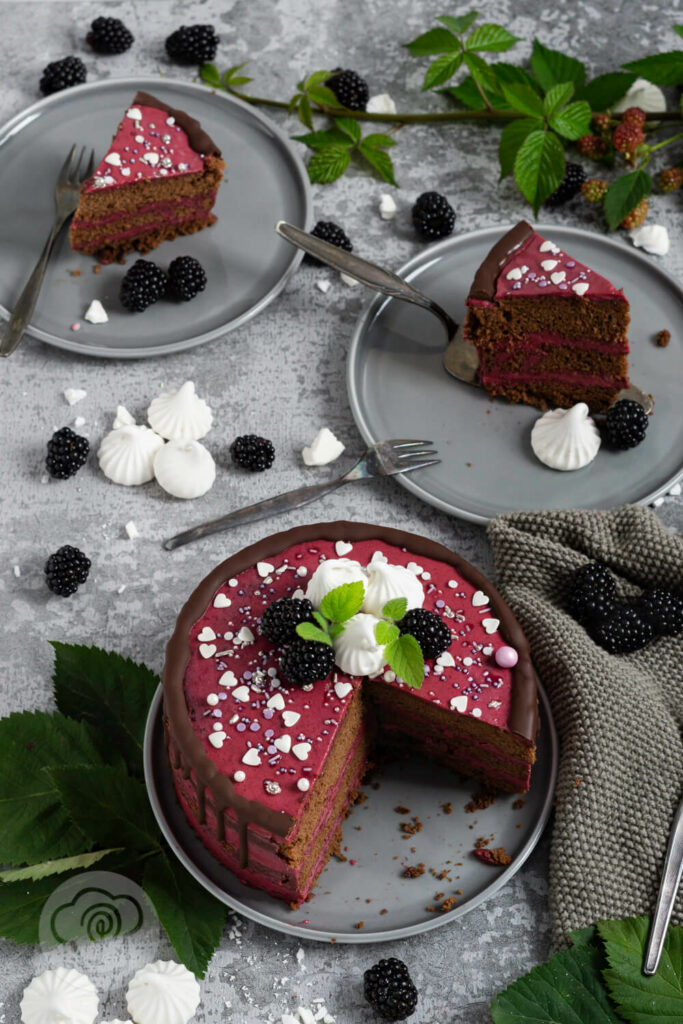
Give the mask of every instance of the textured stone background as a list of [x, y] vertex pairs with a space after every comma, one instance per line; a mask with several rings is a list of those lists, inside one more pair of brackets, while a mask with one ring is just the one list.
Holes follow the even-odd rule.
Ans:
[[[224, 340], [157, 362], [121, 363], [79, 359], [29, 340], [2, 368], [2, 615], [5, 637], [0, 684], [0, 711], [49, 706], [50, 653], [46, 638], [101, 643], [160, 668], [164, 645], [179, 606], [210, 565], [263, 534], [261, 524], [167, 555], [158, 541], [197, 518], [206, 518], [301, 483], [300, 449], [323, 423], [330, 426], [354, 453], [362, 448], [345, 398], [344, 369], [347, 338], [367, 295], [337, 283], [325, 297], [314, 286], [316, 271], [304, 267], [267, 312]], [[4, 120], [38, 98], [37, 82], [44, 64], [73, 51], [85, 57], [90, 79], [157, 71], [191, 79], [193, 70], [168, 67], [162, 39], [182, 22], [213, 21], [222, 37], [217, 63], [222, 67], [251, 59], [254, 92], [288, 97], [303, 70], [341, 64], [366, 74], [373, 92], [390, 91], [401, 109], [441, 108], [442, 99], [418, 94], [424, 67], [408, 57], [399, 45], [428, 27], [436, 15], [468, 8], [435, 0], [340, 0], [336, 4], [298, 0], [206, 0], [202, 3], [112, 0], [108, 3], [2, 3], [4, 53], [0, 117]], [[484, 1022], [491, 996], [549, 952], [549, 924], [546, 906], [547, 836], [523, 870], [494, 900], [454, 924], [405, 943], [373, 948], [305, 944], [304, 971], [293, 956], [300, 944], [247, 922], [233, 921], [210, 968], [197, 1021], [245, 1024], [276, 1020], [287, 1007], [323, 996], [340, 1024], [366, 1019], [360, 994], [362, 970], [381, 955], [401, 954], [410, 964], [421, 993], [420, 1022]], [[497, 130], [463, 125], [458, 128], [405, 128], [395, 152], [399, 214], [389, 225], [375, 215], [381, 184], [354, 171], [333, 186], [315, 189], [315, 214], [343, 223], [360, 253], [397, 267], [419, 251], [408, 218], [413, 198], [428, 187], [447, 192], [457, 211], [459, 231], [511, 221], [528, 213], [512, 183], [497, 184]], [[96, 447], [120, 401], [140, 416], [161, 386], [174, 387], [191, 377], [217, 413], [209, 443], [219, 465], [219, 480], [211, 493], [191, 508], [167, 497], [153, 484], [132, 492], [108, 484], [92, 462], [69, 484], [41, 482], [45, 440], [54, 428], [85, 416], [84, 432]], [[480, 2], [485, 19], [500, 21], [525, 40], [538, 33], [543, 42], [582, 57], [594, 74], [615, 68], [623, 60], [677, 46], [670, 24], [681, 20], [682, 1], [608, 4], [587, 0], [557, 6], [534, 0]], [[0, 1022], [18, 1022], [20, 992], [33, 975], [62, 961], [88, 972], [105, 998], [103, 1017], [124, 1017], [126, 980], [148, 960], [173, 955], [163, 935], [153, 932], [102, 947], [81, 947], [48, 953], [1, 943]], [[491, 571], [490, 554], [483, 530], [426, 507], [394, 483], [387, 481], [333, 495], [312, 511], [281, 518], [278, 529], [316, 518], [353, 518], [412, 528], [453, 546], [485, 571]], [[76, 543], [90, 554], [94, 564], [87, 588], [68, 602], [48, 595], [41, 576], [45, 556], [63, 543]], [[273, 437], [279, 451], [275, 470], [249, 482], [228, 470], [227, 445], [236, 434], [254, 430]], [[134, 50], [118, 58], [98, 58], [84, 50], [83, 37], [91, 19], [102, 13], [122, 17], [136, 35]], [[682, 273], [680, 199], [660, 196], [654, 199], [655, 218], [668, 224], [675, 246], [661, 264], [675, 274]], [[543, 218], [602, 229], [579, 203]], [[669, 499], [658, 510], [669, 526], [680, 526], [683, 503]], [[84, 386], [88, 397], [72, 411], [61, 396], [65, 386]], [[142, 534], [134, 543], [126, 539], [123, 526], [132, 517]], [[509, 57], [517, 63], [527, 58], [531, 44], [523, 41]]]

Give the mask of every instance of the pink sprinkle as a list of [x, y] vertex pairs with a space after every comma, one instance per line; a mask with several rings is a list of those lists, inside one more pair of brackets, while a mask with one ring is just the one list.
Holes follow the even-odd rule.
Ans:
[[495, 655], [496, 664], [500, 667], [505, 668], [513, 668], [518, 662], [518, 654], [516, 650], [509, 646], [502, 646], [496, 650]]
[[76, 331], [80, 330], [81, 326], [80, 322], [76, 322], [71, 325], [71, 329], [72, 331]]

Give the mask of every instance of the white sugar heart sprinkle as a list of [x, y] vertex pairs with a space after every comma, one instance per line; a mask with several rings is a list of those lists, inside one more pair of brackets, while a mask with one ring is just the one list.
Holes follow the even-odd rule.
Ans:
[[208, 642], [212, 641], [216, 639], [216, 635], [214, 631], [206, 625], [198, 635], [197, 639], [202, 642]]
[[499, 626], [501, 622], [496, 618], [487, 618], [482, 620], [482, 624], [487, 634], [491, 634], [495, 633]]
[[142, 116], [140, 109], [136, 107], [131, 107], [126, 111], [126, 116], [134, 120], [141, 120]]
[[264, 578], [270, 575], [274, 572], [274, 567], [272, 564], [265, 562], [257, 562], [257, 571], [260, 577]]
[[226, 670], [220, 677], [218, 681], [219, 685], [231, 688], [237, 686], [237, 678], [235, 674], [232, 670]]
[[416, 575], [421, 575], [424, 571], [423, 567], [417, 563], [412, 561], [407, 564], [406, 568]]
[[277, 749], [284, 753], [289, 753], [292, 746], [291, 737], [287, 734], [283, 734], [283, 735], [274, 739], [273, 744]]
[[552, 283], [558, 285], [565, 281], [566, 275], [565, 271], [558, 271], [550, 274], [550, 279]]
[[219, 592], [214, 599], [213, 606], [216, 608], [226, 608], [231, 606], [231, 601], [223, 592]]
[[244, 626], [240, 628], [240, 629], [235, 638], [236, 642], [246, 645], [253, 643], [255, 638], [253, 632], [248, 627]]
[[159, 156], [157, 152], [149, 151], [142, 156], [141, 160], [151, 166], [155, 166], [159, 161]]
[[506, 274], [506, 279], [515, 281], [520, 280], [522, 276], [522, 272], [521, 268], [515, 267]]
[[474, 594], [472, 598], [472, 605], [475, 607], [480, 607], [485, 606], [489, 604], [489, 599], [487, 595], [481, 590], [477, 590]]
[[493, 647], [489, 645], [490, 646], [486, 646], [482, 649], [482, 653], [486, 656], [490, 656], [493, 652]]
[[279, 693], [275, 693], [267, 702], [267, 707], [274, 710], [282, 710], [285, 708], [285, 704], [284, 697]]
[[258, 752], [255, 748], [249, 748], [242, 758], [242, 763], [252, 766], [259, 766], [262, 762]]
[[557, 253], [559, 250], [558, 246], [554, 243], [548, 240], [544, 240], [539, 248], [541, 252], [545, 252], [549, 251], [555, 253]]
[[579, 282], [572, 285], [572, 290], [581, 297], [589, 290], [589, 284], [586, 282]]
[[250, 700], [250, 690], [246, 685], [242, 685], [233, 690], [232, 695], [235, 699], [241, 702], [246, 702]]
[[311, 744], [307, 742], [301, 742], [296, 744], [292, 748], [292, 752], [298, 759], [303, 761], [307, 760], [311, 749]]
[[292, 598], [297, 599], [302, 599], [305, 597], [305, 593], [302, 588], [298, 588], [292, 593]]
[[540, 262], [543, 270], [548, 272], [553, 270], [558, 265], [558, 261], [553, 259], [547, 259]]
[[199, 647], [199, 653], [203, 658], [208, 659], [212, 657], [216, 652], [217, 648], [215, 644], [202, 643]]
[[343, 557], [348, 554], [352, 551], [353, 545], [344, 541], [340, 540], [335, 543], [335, 551], [338, 557]]
[[225, 732], [221, 731], [211, 733], [208, 738], [213, 747], [220, 749], [223, 745], [226, 738]]
[[282, 712], [282, 717], [283, 723], [286, 727], [290, 728], [297, 724], [301, 716], [299, 713], [292, 711], [287, 710]]
[[104, 158], [106, 162], [112, 166], [121, 167], [121, 158], [118, 152], [112, 152], [107, 154]]
[[467, 696], [458, 696], [451, 699], [450, 704], [450, 708], [461, 713], [465, 712], [467, 705], [468, 700]]
[[452, 655], [449, 651], [446, 651], [440, 654], [436, 660], [436, 664], [441, 667], [455, 667], [455, 661]]
[[376, 550], [373, 554], [371, 559], [371, 563], [379, 562], [383, 563], [387, 563], [388, 559], [386, 555], [382, 552], [380, 550]]
[[346, 682], [337, 682], [334, 686], [336, 696], [340, 699], [344, 699], [353, 689], [352, 683]]

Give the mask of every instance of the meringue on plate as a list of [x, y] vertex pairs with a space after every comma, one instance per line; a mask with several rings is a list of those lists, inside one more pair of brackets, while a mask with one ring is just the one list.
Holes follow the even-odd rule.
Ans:
[[539, 460], [550, 468], [562, 471], [573, 471], [584, 467], [593, 461], [601, 445], [601, 438], [599, 430], [590, 416], [588, 406], [581, 402], [568, 409], [557, 409], [546, 412], [534, 424], [531, 434], [531, 443], [534, 453]]

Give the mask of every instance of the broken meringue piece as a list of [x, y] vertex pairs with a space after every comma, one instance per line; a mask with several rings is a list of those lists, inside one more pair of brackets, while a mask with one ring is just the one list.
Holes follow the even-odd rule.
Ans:
[[132, 424], [119, 427], [109, 432], [103, 440], [98, 451], [98, 457], [100, 468], [105, 475], [114, 482], [126, 486], [140, 485], [154, 479], [154, 457], [164, 444], [163, 439], [153, 431], [146, 427]]
[[128, 1011], [137, 1024], [187, 1024], [194, 1015], [200, 1003], [200, 989], [196, 977], [184, 966], [175, 962], [159, 960], [138, 970], [129, 984], [126, 996]]
[[206, 493], [214, 483], [216, 475], [215, 463], [209, 451], [198, 441], [175, 439], [168, 442], [157, 451], [154, 461], [154, 474], [161, 487], [168, 493], [175, 497], [185, 499], [193, 499]]
[[76, 970], [60, 967], [53, 970], [49, 970], [34, 978], [24, 990], [20, 1006], [22, 1024], [93, 1024], [97, 1016], [99, 1000], [96, 989], [87, 976]]
[[311, 444], [303, 448], [302, 455], [304, 463], [308, 466], [320, 466], [328, 464], [338, 458], [346, 448], [327, 427], [323, 427], [318, 432]]
[[151, 402], [147, 413], [149, 422], [153, 430], [168, 440], [182, 439], [189, 440], [197, 440], [208, 434], [213, 422], [213, 414], [207, 403], [195, 394], [195, 384], [191, 381], [187, 381], [176, 391], [162, 393]]
[[535, 455], [544, 464], [559, 471], [573, 471], [588, 465], [596, 456], [601, 444], [600, 432], [589, 414], [588, 406], [584, 403], [578, 403], [569, 409], [557, 409], [546, 412], [534, 424], [531, 434], [531, 445]]

